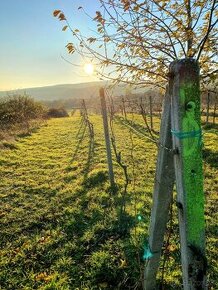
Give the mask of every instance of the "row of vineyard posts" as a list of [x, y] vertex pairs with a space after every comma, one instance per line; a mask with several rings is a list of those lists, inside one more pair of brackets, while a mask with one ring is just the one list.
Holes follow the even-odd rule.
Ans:
[[[202, 94], [201, 101], [202, 99], [201, 106], [201, 115], [205, 117], [204, 118], [203, 122], [206, 124], [212, 123], [213, 125], [216, 123], [216, 119], [218, 116], [217, 112], [218, 102], [218, 92], [217, 92], [213, 90], [205, 90]], [[155, 103], [155, 109], [154, 106], [154, 102], [152, 97], [149, 93], [148, 96], [148, 101], [149, 99], [148, 108], [148, 114], [150, 118], [150, 128], [153, 129], [153, 118], [154, 114], [159, 115], [161, 118], [161, 107], [160, 105], [162, 102]], [[122, 115], [126, 118], [129, 111], [129, 107], [128, 104], [130, 101], [129, 99], [122, 97], [120, 102], [119, 100], [119, 106], [121, 114]], [[143, 96], [140, 97], [141, 103], [142, 103]]]
[[[151, 96], [149, 99], [149, 111], [150, 127], [147, 118], [147, 114], [143, 105], [142, 98], [140, 103], [135, 103], [144, 120], [145, 126], [150, 134], [152, 141], [158, 145], [158, 152], [155, 181], [153, 195], [153, 202], [150, 223], [148, 247], [146, 250], [148, 253], [145, 265], [143, 286], [145, 290], [151, 290], [156, 289], [156, 278], [159, 266], [167, 221], [169, 217], [169, 211], [173, 200], [172, 195], [174, 183], [176, 184], [177, 194], [177, 205], [179, 216], [180, 243], [183, 284], [183, 289], [188, 290], [207, 289], [206, 272], [207, 265], [205, 254], [204, 202], [203, 187], [201, 114], [202, 114], [200, 97], [199, 74], [199, 70], [198, 63], [192, 59], [186, 59], [175, 61], [170, 65], [169, 81], [164, 99], [159, 140], [155, 140], [154, 136], [155, 132], [153, 126], [153, 106]], [[126, 177], [126, 187], [128, 184], [128, 177], [126, 165], [122, 164], [120, 155], [116, 151], [113, 138], [113, 132], [110, 133], [108, 122], [107, 105], [105, 97], [105, 91], [103, 87], [99, 91], [106, 149], [110, 186], [114, 189], [115, 183], [111, 150], [111, 140], [117, 162], [124, 170]], [[81, 113], [88, 126], [91, 139], [94, 135], [93, 125], [89, 119], [85, 102], [83, 99]], [[122, 99], [119, 106], [121, 113], [127, 121], [129, 108], [125, 104], [131, 101]], [[208, 123], [210, 112], [210, 98], [211, 94], [209, 91], [207, 95], [206, 116], [206, 123]], [[215, 123], [216, 111], [216, 98], [213, 97], [214, 101], [213, 115], [213, 123]], [[110, 107], [110, 115], [114, 114], [114, 104], [112, 99]]]

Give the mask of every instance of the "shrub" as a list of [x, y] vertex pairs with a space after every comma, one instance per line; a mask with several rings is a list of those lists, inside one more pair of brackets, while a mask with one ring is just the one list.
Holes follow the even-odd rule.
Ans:
[[0, 123], [1, 127], [9, 127], [16, 124], [20, 124], [24, 123], [24, 124], [28, 125], [30, 120], [42, 118], [46, 117], [45, 116], [46, 110], [44, 106], [39, 102], [36, 101], [28, 96], [15, 95], [15, 96], [5, 98], [0, 101]]
[[50, 108], [47, 113], [47, 116], [51, 118], [56, 118], [67, 117], [69, 116], [67, 112], [64, 108]]

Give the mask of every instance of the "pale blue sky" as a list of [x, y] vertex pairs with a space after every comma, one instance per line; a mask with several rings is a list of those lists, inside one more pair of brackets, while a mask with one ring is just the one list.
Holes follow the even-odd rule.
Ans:
[[81, 64], [81, 59], [75, 55], [68, 55], [65, 46], [69, 42], [73, 40], [70, 32], [62, 32], [63, 23], [59, 22], [52, 14], [54, 9], [61, 9], [69, 19], [72, 26], [77, 27], [87, 33], [92, 29], [93, 22], [90, 21], [78, 7], [83, 6], [90, 15], [94, 15], [96, 10], [99, 10], [99, 4], [98, 0], [0, 0], [0, 90], [12, 90], [30, 87], [58, 84], [83, 82], [97, 80], [94, 76], [87, 76], [83, 70], [83, 66], [75, 68], [64, 61], [61, 57], [62, 55], [71, 61], [75, 63]]

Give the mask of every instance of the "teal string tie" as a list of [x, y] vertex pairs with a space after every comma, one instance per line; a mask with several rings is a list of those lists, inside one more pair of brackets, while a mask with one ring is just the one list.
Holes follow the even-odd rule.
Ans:
[[149, 250], [151, 249], [146, 248], [144, 249], [143, 260], [147, 260], [151, 258], [152, 256], [153, 258], [153, 255], [151, 251]]
[[171, 130], [171, 133], [175, 136], [180, 139], [190, 138], [199, 137], [200, 140], [202, 136], [202, 130], [200, 129], [198, 130], [196, 130], [187, 132], [183, 132], [179, 131]]
[[183, 132], [179, 131], [171, 130], [171, 133], [175, 136], [180, 139], [191, 138], [199, 137], [198, 138], [198, 146], [200, 147], [202, 144], [202, 130], [200, 129], [198, 130], [196, 130], [187, 132]]
[[147, 260], [153, 257], [153, 253], [151, 252], [150, 247], [148, 243], [146, 243], [146, 246], [145, 244], [144, 249], [143, 260]]

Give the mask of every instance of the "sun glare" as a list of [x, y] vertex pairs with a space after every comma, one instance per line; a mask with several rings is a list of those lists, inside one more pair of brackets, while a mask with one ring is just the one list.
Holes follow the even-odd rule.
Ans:
[[84, 65], [84, 70], [88, 75], [92, 75], [94, 71], [94, 66], [90, 63], [88, 63]]

